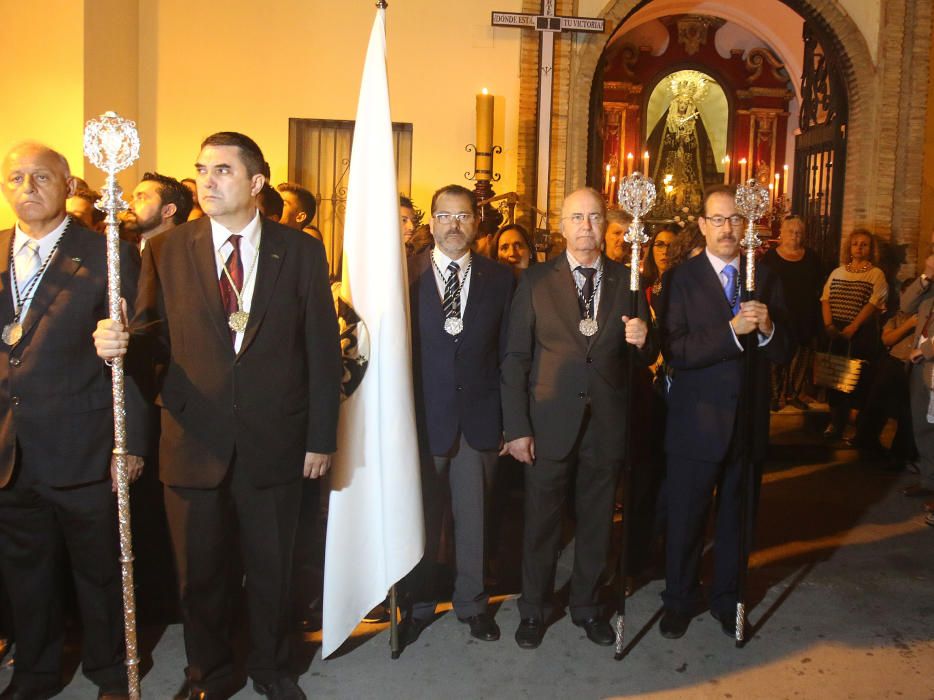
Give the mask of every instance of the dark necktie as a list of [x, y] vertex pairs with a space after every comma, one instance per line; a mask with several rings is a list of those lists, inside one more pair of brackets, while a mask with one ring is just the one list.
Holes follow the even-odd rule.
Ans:
[[460, 287], [458, 278], [458, 274], [460, 269], [458, 263], [451, 261], [447, 267], [448, 276], [445, 282], [443, 302], [443, 311], [445, 319], [453, 317], [460, 317]]
[[[219, 281], [221, 298], [227, 317], [239, 309], [237, 294], [231, 284], [232, 279], [238, 293], [242, 290], [243, 282], [243, 267], [240, 249], [241, 236], [235, 234], [228, 237], [228, 242], [232, 245], [233, 249], [225, 264], [230, 280], [222, 269]], [[232, 344], [235, 344], [236, 331], [230, 330]]]
[[575, 269], [584, 277], [584, 282], [578, 297], [578, 301], [582, 318], [593, 318], [593, 304], [591, 299], [594, 294], [594, 278], [597, 271], [596, 268], [579, 266]]
[[724, 289], [724, 293], [734, 315], [738, 314], [740, 309], [738, 289], [737, 288], [737, 278], [738, 270], [732, 265], [728, 265], [723, 268], [723, 273], [727, 280]]

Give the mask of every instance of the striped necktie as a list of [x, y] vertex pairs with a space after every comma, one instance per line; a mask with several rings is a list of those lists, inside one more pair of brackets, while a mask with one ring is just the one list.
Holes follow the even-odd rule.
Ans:
[[460, 317], [460, 286], [458, 276], [460, 268], [458, 264], [452, 261], [447, 267], [448, 276], [445, 281], [443, 301], [443, 311], [445, 319], [453, 317]]

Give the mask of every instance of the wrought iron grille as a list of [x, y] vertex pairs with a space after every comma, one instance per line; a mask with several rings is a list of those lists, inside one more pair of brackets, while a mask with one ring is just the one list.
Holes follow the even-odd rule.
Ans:
[[806, 227], [806, 244], [817, 252], [826, 270], [838, 265], [841, 233], [846, 143], [847, 113], [847, 96], [844, 82], [833, 53], [825, 50], [826, 44], [813, 24], [806, 22], [804, 26], [804, 70], [801, 81], [802, 103], [799, 122], [799, 133], [795, 141], [794, 194], [792, 210], [803, 217]]
[[[345, 211], [354, 121], [290, 118], [289, 123], [289, 157], [288, 166], [289, 180], [305, 187], [315, 195], [318, 206], [314, 224], [321, 232], [327, 254], [331, 276], [334, 280], [340, 277]], [[397, 183], [399, 193], [408, 195], [411, 190], [412, 146], [413, 129], [411, 123], [394, 123], [393, 128]]]

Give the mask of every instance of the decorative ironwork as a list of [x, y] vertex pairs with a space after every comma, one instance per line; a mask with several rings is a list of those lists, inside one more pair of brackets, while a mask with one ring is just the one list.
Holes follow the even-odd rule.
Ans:
[[633, 219], [623, 239], [631, 245], [630, 284], [630, 291], [639, 291], [639, 275], [641, 248], [648, 242], [649, 238], [644, 232], [642, 219], [654, 206], [656, 198], [656, 188], [652, 179], [637, 171], [631, 175], [623, 178], [619, 186], [618, 198], [621, 207], [631, 215]]
[[801, 96], [802, 102], [799, 120], [799, 127], [803, 131], [814, 126], [831, 123], [839, 119], [841, 99], [845, 100], [841, 84], [837, 77], [838, 73], [832, 56], [828, 55], [824, 45], [810, 24], [804, 23], [804, 67], [801, 86]]
[[476, 162], [479, 157], [488, 156], [492, 164], [493, 155], [498, 155], [502, 153], [502, 147], [497, 145], [493, 146], [490, 153], [481, 152], [477, 151], [475, 144], [469, 144], [465, 146], [465, 151], [469, 152], [473, 151], [475, 155], [474, 172], [466, 171], [464, 175], [465, 179], [470, 180], [482, 180], [483, 178], [478, 178], [478, 174], [487, 174], [491, 177], [486, 178], [489, 182], [499, 182], [502, 174], [493, 172], [492, 167], [490, 171], [480, 170], [476, 169]]
[[756, 222], [768, 212], [770, 207], [770, 195], [768, 190], [755, 179], [749, 179], [745, 184], [738, 187], [735, 197], [736, 209], [746, 218], [747, 224], [746, 233], [741, 243], [746, 255], [746, 269], [745, 282], [746, 290], [750, 292], [755, 291], [755, 251], [763, 244], [756, 231]]
[[842, 219], [843, 193], [846, 149], [847, 97], [840, 71], [833, 54], [825, 51], [826, 44], [816, 28], [809, 23], [804, 24], [805, 54], [804, 74], [802, 78], [802, 104], [799, 134], [795, 138], [794, 181], [792, 211], [802, 217], [805, 223], [806, 239], [805, 243], [816, 251], [824, 266], [828, 269], [838, 264]]
[[[84, 134], [84, 152], [92, 164], [105, 172], [107, 176], [101, 200], [95, 205], [106, 214], [106, 240], [108, 308], [110, 320], [122, 321], [118, 213], [129, 208], [122, 198], [122, 191], [115, 177], [116, 173], [125, 169], [138, 159], [140, 143], [135, 123], [124, 119], [110, 111], [87, 123]], [[118, 517], [126, 657], [129, 697], [133, 700], [140, 698], [133, 563], [129, 485], [127, 465], [124, 364], [122, 356], [111, 362], [114, 427], [113, 453], [116, 470]]]

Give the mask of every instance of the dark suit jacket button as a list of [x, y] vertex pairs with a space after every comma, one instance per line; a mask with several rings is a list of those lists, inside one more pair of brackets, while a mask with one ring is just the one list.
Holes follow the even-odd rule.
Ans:
[[11, 398], [11, 402], [13, 406], [19, 406], [20, 404], [20, 398], [17, 396], [12, 396]]
[[586, 395], [584, 392], [580, 392], [578, 395], [578, 397], [582, 399], [586, 397]]
[[9, 361], [9, 364], [14, 367], [18, 367], [21, 363], [20, 359], [15, 357], [11, 357]]
[[456, 391], [460, 392], [460, 391], [464, 390], [463, 389], [462, 385], [457, 385], [456, 387]]
[[589, 364], [590, 364], [593, 362], [593, 358], [591, 357], [587, 357], [586, 359], [586, 363]]

